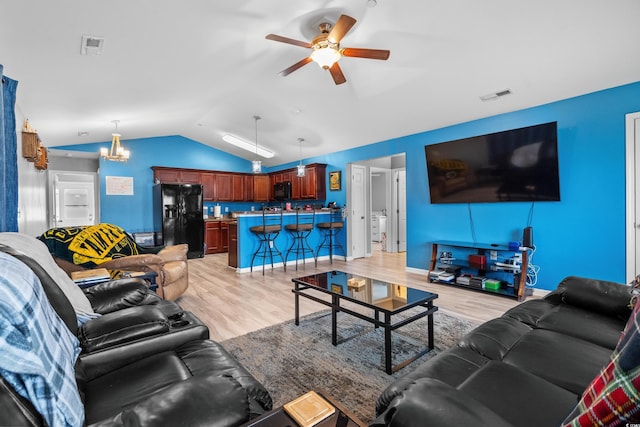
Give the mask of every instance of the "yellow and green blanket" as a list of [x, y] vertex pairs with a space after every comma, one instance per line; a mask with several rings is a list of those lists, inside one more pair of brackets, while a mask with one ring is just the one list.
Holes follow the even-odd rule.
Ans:
[[50, 253], [59, 258], [87, 268], [92, 268], [116, 258], [124, 257], [149, 252], [140, 248], [129, 234], [119, 227], [111, 224], [102, 223], [97, 225], [87, 226], [54, 228], [47, 231], [37, 238], [46, 244]]

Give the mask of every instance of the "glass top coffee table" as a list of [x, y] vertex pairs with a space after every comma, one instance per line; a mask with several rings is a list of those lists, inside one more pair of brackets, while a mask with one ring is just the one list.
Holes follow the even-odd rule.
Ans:
[[[385, 373], [390, 374], [402, 368], [434, 348], [433, 314], [439, 309], [434, 304], [437, 294], [399, 284], [382, 281], [336, 270], [292, 279], [295, 285], [292, 291], [295, 295], [295, 324], [299, 326], [299, 298], [304, 297], [324, 305], [331, 307], [332, 327], [332, 344], [335, 346], [354, 337], [345, 338], [339, 341], [337, 334], [337, 312], [343, 312], [372, 323], [376, 328], [380, 327], [384, 328]], [[392, 364], [391, 341], [391, 332], [426, 316], [428, 320], [427, 325], [428, 339], [427, 348], [410, 358], [396, 365]], [[340, 303], [346, 301], [372, 310], [370, 315], [364, 314], [346, 307]], [[419, 308], [417, 313], [392, 323], [393, 317], [412, 308]], [[330, 294], [330, 301], [320, 295], [318, 293]]]

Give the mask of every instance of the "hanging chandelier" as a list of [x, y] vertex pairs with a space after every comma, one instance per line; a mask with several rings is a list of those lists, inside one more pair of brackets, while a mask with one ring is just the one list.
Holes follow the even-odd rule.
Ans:
[[121, 162], [126, 162], [130, 157], [130, 151], [123, 148], [120, 143], [120, 134], [116, 131], [118, 131], [118, 126], [119, 120], [113, 120], [112, 122], [115, 124], [116, 132], [112, 134], [112, 139], [111, 146], [110, 150], [103, 146], [100, 151], [100, 155], [106, 160]]
[[297, 166], [297, 176], [300, 177], [304, 177], [305, 175], [305, 167], [302, 163], [302, 151], [301, 146], [302, 148], [302, 142], [305, 140], [302, 138], [298, 138], [299, 144], [300, 158], [299, 162], [300, 162]]
[[258, 120], [262, 118], [261, 117], [256, 115], [254, 116], [255, 124], [255, 149], [256, 159], [252, 161], [252, 172], [255, 173], [261, 173], [261, 161], [256, 157], [260, 154], [258, 154]]

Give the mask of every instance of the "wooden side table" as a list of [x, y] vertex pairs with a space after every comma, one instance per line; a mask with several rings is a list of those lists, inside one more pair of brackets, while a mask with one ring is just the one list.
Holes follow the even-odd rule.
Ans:
[[[326, 393], [321, 391], [317, 391], [318, 394], [336, 408], [335, 412], [327, 418], [314, 425], [314, 427], [366, 427], [368, 426]], [[244, 427], [300, 427], [286, 412], [283, 407], [279, 407], [272, 410], [253, 420], [248, 423], [244, 424]]]

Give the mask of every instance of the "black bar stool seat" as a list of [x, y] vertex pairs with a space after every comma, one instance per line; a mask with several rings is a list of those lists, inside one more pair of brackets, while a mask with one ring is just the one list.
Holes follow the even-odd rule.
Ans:
[[331, 211], [329, 221], [320, 222], [316, 225], [323, 235], [323, 238], [316, 250], [315, 259], [316, 267], [319, 254], [322, 248], [328, 248], [329, 250], [330, 263], [332, 264], [333, 260], [333, 255], [336, 249], [341, 249], [342, 255], [346, 257], [346, 253], [343, 246], [336, 239], [337, 236], [340, 230], [344, 229], [344, 219], [341, 208], [333, 208]]
[[258, 257], [263, 260], [262, 267], [262, 273], [264, 276], [265, 264], [266, 259], [269, 258], [273, 270], [274, 266], [273, 260], [274, 256], [280, 257], [283, 263], [286, 272], [286, 263], [284, 258], [276, 245], [275, 241], [282, 229], [282, 210], [278, 213], [268, 214], [263, 210], [262, 217], [262, 224], [248, 228], [249, 230], [257, 236], [259, 240], [259, 244], [257, 249], [252, 256], [250, 271], [253, 271], [254, 260]]
[[299, 258], [302, 258], [304, 264], [306, 264], [306, 254], [309, 253], [315, 260], [315, 255], [313, 249], [309, 246], [308, 237], [314, 229], [315, 215], [315, 210], [308, 211], [300, 209], [296, 211], [296, 222], [294, 223], [285, 225], [285, 229], [291, 234], [293, 240], [286, 254], [285, 259], [288, 261], [290, 253], [293, 252], [296, 257], [296, 271], [298, 268], [298, 262]]

